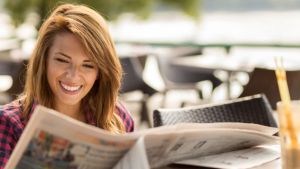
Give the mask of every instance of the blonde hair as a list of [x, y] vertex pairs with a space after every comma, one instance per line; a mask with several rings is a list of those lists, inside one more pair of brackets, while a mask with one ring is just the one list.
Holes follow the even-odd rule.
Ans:
[[102, 128], [115, 133], [123, 133], [125, 129], [123, 122], [116, 112], [117, 101], [122, 75], [122, 68], [116, 53], [113, 41], [110, 36], [106, 22], [102, 16], [95, 11], [83, 5], [64, 4], [57, 7], [43, 24], [40, 29], [39, 34], [35, 48], [29, 62], [26, 79], [24, 93], [25, 98], [24, 103], [24, 115], [28, 117], [32, 104], [35, 99], [42, 105], [53, 108], [53, 95], [47, 80], [46, 68], [48, 53], [56, 35], [63, 32], [70, 32], [77, 36], [81, 41], [88, 55], [95, 63], [99, 69], [99, 76], [91, 90], [83, 99], [81, 108], [89, 108], [85, 111], [90, 111], [96, 120], [96, 125]]

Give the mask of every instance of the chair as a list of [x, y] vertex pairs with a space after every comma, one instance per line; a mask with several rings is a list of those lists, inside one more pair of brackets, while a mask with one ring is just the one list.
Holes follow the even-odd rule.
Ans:
[[9, 93], [14, 99], [22, 92], [23, 92], [24, 87], [25, 83], [26, 67], [26, 66], [28, 63], [27, 59], [14, 64], [13, 68], [12, 69], [11, 75], [13, 79], [13, 83], [12, 87], [6, 92]]
[[[141, 91], [143, 96], [140, 100], [134, 100], [134, 102], [140, 102], [141, 106], [141, 121], [146, 121], [150, 127], [150, 125], [147, 103], [149, 97], [156, 93], [157, 91], [150, 86], [144, 81], [142, 76], [143, 72], [142, 63], [138, 60], [144, 61], [147, 56], [143, 55], [144, 56], [124, 56], [120, 57], [120, 59], [124, 73], [121, 88], [119, 93], [123, 94], [134, 91]], [[131, 100], [126, 100], [129, 101], [133, 101]]]
[[[176, 48], [172, 49], [172, 53], [162, 56], [156, 56], [158, 63], [158, 67], [163, 80], [165, 85], [165, 88], [163, 92], [164, 97], [162, 106], [166, 105], [165, 104], [166, 96], [169, 91], [173, 90], [192, 89], [197, 91], [200, 99], [203, 99], [202, 91], [196, 83], [209, 80], [212, 84], [212, 91], [223, 82], [221, 80], [214, 76], [214, 70], [210, 69], [203, 68], [199, 68], [195, 69], [195, 68], [173, 65], [171, 61], [177, 57], [182, 57], [202, 54], [202, 50], [198, 48], [186, 47], [184, 48]], [[184, 106], [184, 104], [181, 105]]]
[[12, 82], [13, 80], [12, 86], [4, 93], [8, 95], [10, 101], [14, 99], [23, 91], [25, 80], [25, 73], [26, 69], [27, 61], [15, 61], [7, 60], [3, 60], [1, 61], [0, 62], [0, 74], [3, 75], [8, 75], [12, 77]]
[[202, 123], [225, 122], [235, 122], [254, 123], [263, 125], [268, 126], [277, 127], [274, 118], [272, 114], [272, 110], [266, 97], [262, 94], [260, 94], [237, 99], [216, 104], [205, 105], [194, 107], [190, 107], [174, 109], [160, 109], [154, 110], [153, 119], [154, 127], [165, 125], [169, 125], [179, 123], [188, 123], [186, 122], [195, 123]]
[[[245, 86], [243, 91], [239, 97], [243, 97], [260, 93], [264, 93], [270, 102], [272, 109], [275, 110], [276, 108], [276, 104], [280, 99], [279, 89], [278, 86], [275, 71], [270, 69], [259, 68], [255, 68], [251, 74], [250, 75], [249, 81]], [[300, 70], [288, 70], [287, 72], [286, 70], [287, 80], [291, 97], [291, 99], [300, 99]]]

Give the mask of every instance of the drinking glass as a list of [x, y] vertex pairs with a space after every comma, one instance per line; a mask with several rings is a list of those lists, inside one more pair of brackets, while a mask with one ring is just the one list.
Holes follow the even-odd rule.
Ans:
[[281, 147], [281, 157], [282, 165], [283, 169], [300, 169], [300, 100], [293, 100], [288, 107], [283, 104], [283, 102], [278, 102], [277, 104], [277, 108], [279, 123], [279, 132]]

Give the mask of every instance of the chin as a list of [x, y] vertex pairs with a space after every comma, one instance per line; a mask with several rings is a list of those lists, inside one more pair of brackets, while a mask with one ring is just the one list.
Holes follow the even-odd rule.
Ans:
[[80, 103], [82, 99], [73, 99], [64, 97], [64, 98], [61, 99], [61, 103], [65, 105], [75, 106], [76, 105]]

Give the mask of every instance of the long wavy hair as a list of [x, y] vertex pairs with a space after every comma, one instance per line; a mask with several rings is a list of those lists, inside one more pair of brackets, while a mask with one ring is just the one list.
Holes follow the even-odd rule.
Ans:
[[53, 109], [54, 97], [47, 80], [46, 70], [48, 53], [53, 43], [55, 36], [60, 33], [67, 32], [71, 32], [80, 39], [88, 55], [97, 66], [99, 70], [98, 77], [89, 93], [85, 96], [81, 102], [81, 108], [92, 113], [94, 118], [96, 119], [96, 126], [115, 133], [121, 133], [125, 132], [125, 127], [120, 117], [118, 116], [116, 108], [119, 90], [121, 84], [122, 72], [122, 68], [116, 53], [114, 45], [104, 18], [100, 14], [88, 7], [82, 5], [66, 4], [62, 4], [57, 7], [50, 15], [41, 26], [35, 48], [29, 62], [23, 96], [24, 98], [24, 114], [27, 118], [32, 105], [35, 100], [40, 104]]

